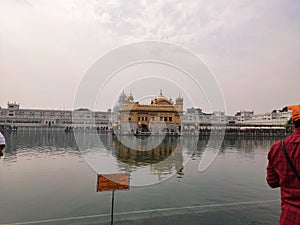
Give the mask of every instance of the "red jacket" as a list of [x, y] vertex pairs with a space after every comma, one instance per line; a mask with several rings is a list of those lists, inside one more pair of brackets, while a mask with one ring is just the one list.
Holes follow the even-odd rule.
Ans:
[[[273, 188], [280, 187], [281, 189], [281, 208], [282, 210], [280, 218], [280, 225], [300, 225], [300, 182], [291, 168], [286, 159], [282, 150], [281, 143], [281, 139], [273, 144], [269, 152], [268, 157], [267, 175], [266, 179], [269, 186]], [[300, 128], [297, 128], [292, 135], [285, 138], [284, 141], [288, 155], [296, 168], [299, 175], [300, 175]]]

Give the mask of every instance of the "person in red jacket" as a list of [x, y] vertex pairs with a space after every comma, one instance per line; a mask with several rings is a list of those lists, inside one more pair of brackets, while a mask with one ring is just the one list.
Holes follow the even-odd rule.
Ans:
[[268, 158], [267, 175], [266, 179], [268, 184], [271, 188], [275, 188], [280, 187], [281, 195], [281, 206], [280, 225], [300, 225], [300, 105], [295, 106], [289, 106], [288, 109], [292, 110], [292, 120], [294, 128], [295, 128], [293, 134], [285, 138], [274, 143], [271, 148], [268, 154]]

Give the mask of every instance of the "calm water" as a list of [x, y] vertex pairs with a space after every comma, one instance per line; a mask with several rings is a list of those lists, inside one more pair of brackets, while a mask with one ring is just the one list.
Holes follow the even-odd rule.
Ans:
[[[5, 157], [0, 159], [0, 224], [110, 224], [111, 201], [112, 192], [96, 192], [96, 174], [116, 171], [130, 173], [130, 191], [115, 191], [114, 224], [147, 224], [151, 225], [162, 224], [182, 225], [203, 224], [273, 224], [278, 222], [280, 211], [279, 190], [270, 190], [265, 181], [266, 156], [269, 149], [276, 138], [225, 138], [221, 148], [215, 160], [205, 172], [200, 173], [197, 169], [208, 141], [208, 138], [199, 138], [194, 150], [195, 137], [168, 138], [158, 141], [162, 144], [149, 151], [136, 151], [123, 144], [128, 139], [121, 142], [109, 135], [98, 135], [83, 137], [85, 141], [79, 143], [72, 133], [36, 131], [32, 130], [4, 134], [7, 140], [7, 147], [5, 151]], [[97, 147], [89, 144], [89, 138], [101, 140], [102, 145]]]

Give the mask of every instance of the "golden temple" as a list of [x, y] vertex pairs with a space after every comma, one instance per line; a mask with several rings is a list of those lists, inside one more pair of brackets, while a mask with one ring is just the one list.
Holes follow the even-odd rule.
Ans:
[[183, 98], [179, 95], [176, 99], [175, 103], [172, 102], [174, 100], [166, 98], [163, 94], [161, 89], [160, 95], [151, 100], [151, 104], [142, 104], [138, 102], [135, 102], [132, 93], [126, 98], [125, 103], [121, 105], [119, 112], [119, 117], [120, 133], [133, 133], [137, 134], [142, 133], [164, 133], [177, 134], [181, 132], [181, 125], [183, 110]]

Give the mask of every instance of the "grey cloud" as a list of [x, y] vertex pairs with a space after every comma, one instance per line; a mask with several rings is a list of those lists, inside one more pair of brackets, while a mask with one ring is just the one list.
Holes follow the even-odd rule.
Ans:
[[[0, 3], [2, 10], [5, 5], [5, 12], [1, 13], [1, 30], [5, 32], [0, 38], [0, 56], [1, 74], [6, 74], [10, 77], [5, 82], [6, 86], [1, 91], [0, 105], [4, 106], [8, 100], [20, 100], [26, 105], [36, 107], [42, 106], [46, 107], [45, 99], [51, 103], [51, 107], [71, 106], [73, 98], [72, 94], [76, 89], [87, 68], [100, 57], [112, 49], [134, 41], [153, 40], [158, 40], [170, 42], [191, 50], [202, 58], [214, 72], [224, 93], [229, 113], [233, 113], [238, 109], [252, 109], [258, 112], [270, 111], [275, 107], [288, 104], [294, 104], [299, 102], [298, 83], [299, 83], [300, 35], [300, 4], [297, 0], [285, 1], [274, 1], [270, 2], [256, 0], [186, 1], [52, 1], [20, 1], [4, 1]], [[49, 96], [54, 85], [58, 87], [54, 95], [64, 96], [59, 104]], [[8, 87], [14, 84], [21, 86], [19, 93], [12, 93]], [[45, 83], [50, 84], [43, 88], [46, 94], [38, 95], [40, 88]], [[57, 84], [56, 80], [70, 81], [67, 88], [62, 83]], [[283, 87], [288, 87], [288, 91], [282, 91]], [[29, 56], [28, 49], [32, 49]], [[37, 88], [30, 88], [34, 84]], [[13, 66], [18, 62], [18, 67]]]

